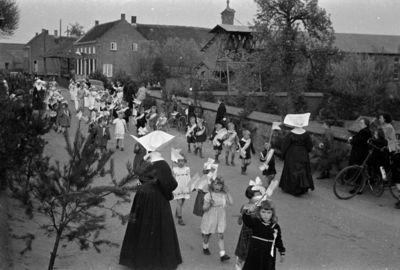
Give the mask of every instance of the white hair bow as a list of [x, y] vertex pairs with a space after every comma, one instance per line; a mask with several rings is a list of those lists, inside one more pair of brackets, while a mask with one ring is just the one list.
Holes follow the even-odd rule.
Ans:
[[253, 186], [252, 190], [256, 190], [260, 191], [260, 192], [263, 196], [266, 190], [265, 187], [262, 186], [262, 182], [260, 178], [259, 177], [255, 177], [257, 178], [253, 181], [254, 180], [250, 180], [249, 185], [249, 186]]

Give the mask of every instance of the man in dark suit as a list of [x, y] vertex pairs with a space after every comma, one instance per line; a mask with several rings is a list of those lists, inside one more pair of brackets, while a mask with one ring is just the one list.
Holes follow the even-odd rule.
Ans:
[[224, 103], [224, 100], [220, 98], [221, 99], [218, 99], [219, 108], [218, 106], [216, 117], [215, 124], [220, 123], [224, 128], [225, 126], [226, 120], [225, 116], [226, 112], [226, 108]]
[[[360, 121], [361, 130], [353, 137], [350, 137], [348, 141], [352, 146], [350, 157], [348, 165], [360, 165], [363, 163], [369, 152], [368, 144], [368, 140], [372, 137], [372, 133], [369, 127], [370, 121], [366, 118], [361, 118]], [[357, 180], [357, 184], [361, 184], [361, 178], [360, 176]], [[354, 194], [357, 190], [356, 186], [350, 193]], [[362, 195], [362, 189], [357, 193]]]

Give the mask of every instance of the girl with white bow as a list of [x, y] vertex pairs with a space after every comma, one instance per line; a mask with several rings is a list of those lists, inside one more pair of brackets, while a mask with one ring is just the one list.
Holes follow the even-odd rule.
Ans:
[[240, 214], [238, 218], [238, 224], [242, 226], [235, 252], [235, 256], [237, 257], [236, 264], [236, 270], [240, 270], [243, 268], [247, 255], [250, 242], [252, 235], [252, 230], [247, 226], [243, 223], [242, 215], [246, 209], [250, 209], [250, 206], [254, 205], [259, 201], [263, 194], [265, 194], [266, 189], [262, 186], [262, 182], [258, 176], [255, 181], [251, 180], [250, 181], [249, 185], [246, 189], [245, 194], [246, 198], [250, 200], [240, 208]]

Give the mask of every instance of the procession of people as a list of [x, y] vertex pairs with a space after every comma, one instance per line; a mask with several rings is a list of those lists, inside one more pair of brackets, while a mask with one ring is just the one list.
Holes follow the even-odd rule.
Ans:
[[[189, 148], [176, 151], [171, 150], [171, 159], [175, 165], [171, 167], [160, 152], [167, 147], [174, 146], [174, 136], [165, 129], [164, 119], [169, 112], [158, 111], [157, 106], [145, 107], [145, 100], [152, 93], [143, 83], [136, 93], [132, 86], [125, 86], [117, 81], [110, 90], [96, 89], [87, 79], [80, 82], [71, 80], [69, 87], [71, 105], [75, 107], [76, 114], [72, 115], [68, 108], [69, 104], [56, 85], [49, 85], [38, 79], [33, 90], [35, 108], [52, 111], [56, 131], [65, 132], [74, 118], [89, 124], [88, 137], [102, 153], [108, 147], [107, 142], [112, 139], [110, 129], [114, 129], [114, 137], [117, 142], [116, 150], [124, 151], [124, 139], [130, 132], [135, 142], [133, 167], [138, 176], [139, 184], [130, 212], [131, 218], [127, 225], [120, 252], [119, 263], [132, 269], [177, 269], [184, 259], [181, 254], [174, 218], [179, 226], [186, 226], [183, 217], [188, 214], [182, 211], [182, 204], [190, 202], [193, 192], [197, 191], [193, 212], [202, 217], [201, 227], [203, 255], [211, 255], [209, 240], [214, 233], [218, 240], [220, 261], [224, 262], [232, 259], [225, 249], [224, 234], [227, 226], [225, 208], [233, 204], [234, 199], [227, 188], [229, 184], [221, 174], [220, 165], [234, 170], [236, 152], [240, 161], [241, 177], [250, 182], [244, 193], [249, 202], [241, 207], [238, 222], [242, 227], [235, 253], [236, 259], [236, 269], [276, 269], [276, 261], [285, 262], [285, 248], [281, 229], [277, 221], [273, 192], [278, 188], [295, 196], [300, 196], [315, 189], [309, 154], [314, 148], [310, 133], [305, 130], [309, 123], [310, 113], [286, 115], [283, 124], [290, 130], [285, 136], [280, 150], [283, 163], [283, 171], [279, 176], [275, 168], [274, 151], [269, 140], [264, 143], [264, 148], [260, 154], [260, 163], [251, 165], [252, 155], [256, 154], [253, 144], [254, 135], [248, 130], [236, 131], [234, 123], [227, 118], [224, 101], [220, 98], [218, 111], [213, 130], [209, 130], [203, 125], [204, 119], [195, 112], [193, 104], [189, 102], [187, 128], [184, 136]], [[349, 141], [353, 148], [349, 164], [358, 164], [363, 161], [368, 150], [367, 140], [372, 137], [367, 118], [360, 120], [363, 129]], [[388, 145], [392, 145], [394, 130], [391, 126], [390, 115], [384, 113], [381, 117], [383, 140], [388, 140]], [[204, 171], [195, 172], [185, 165], [188, 154], [192, 154], [195, 159], [204, 160]], [[259, 167], [259, 176], [265, 175], [265, 180], [257, 177], [246, 176], [248, 166]], [[210, 157], [203, 155], [204, 144], [208, 139], [214, 151], [214, 156]], [[329, 178], [331, 168], [327, 166], [321, 173], [321, 179]], [[185, 113], [178, 101], [175, 105], [176, 115]], [[225, 163], [220, 162], [219, 157], [225, 149], [226, 154]], [[177, 205], [176, 211], [172, 211], [170, 203], [173, 199]], [[333, 137], [329, 131], [330, 125], [326, 123], [327, 136]], [[400, 184], [396, 182], [398, 186], [400, 194]]]

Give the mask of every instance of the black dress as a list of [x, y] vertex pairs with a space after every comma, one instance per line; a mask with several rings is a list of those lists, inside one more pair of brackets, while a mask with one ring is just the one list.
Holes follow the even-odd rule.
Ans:
[[290, 131], [285, 137], [281, 148], [282, 156], [284, 160], [284, 165], [280, 181], [279, 187], [285, 191], [294, 195], [301, 195], [308, 191], [308, 189], [314, 190], [314, 185], [311, 171], [309, 154], [313, 147], [313, 142], [308, 132], [301, 134], [296, 134]]
[[172, 175], [170, 167], [165, 160], [160, 160], [152, 163], [146, 170], [148, 177], [153, 180], [140, 186], [135, 196], [130, 214], [133, 215], [133, 220], [129, 221], [121, 250], [120, 259], [119, 264], [138, 270], [169, 270], [176, 269], [178, 265], [182, 263], [181, 255], [176, 231], [169, 201], [173, 199], [172, 191], [177, 187], [177, 183]]
[[[280, 227], [277, 223], [273, 223], [267, 224], [263, 222], [258, 218], [248, 214], [244, 212], [243, 217], [243, 221], [245, 225], [251, 228], [253, 234], [251, 240], [243, 270], [253, 270], [257, 269], [264, 270], [275, 270], [275, 266], [277, 254], [276, 249], [281, 253], [285, 253], [285, 249], [283, 245], [282, 236]], [[276, 237], [273, 235], [276, 234]], [[271, 251], [273, 252], [271, 255]]]

